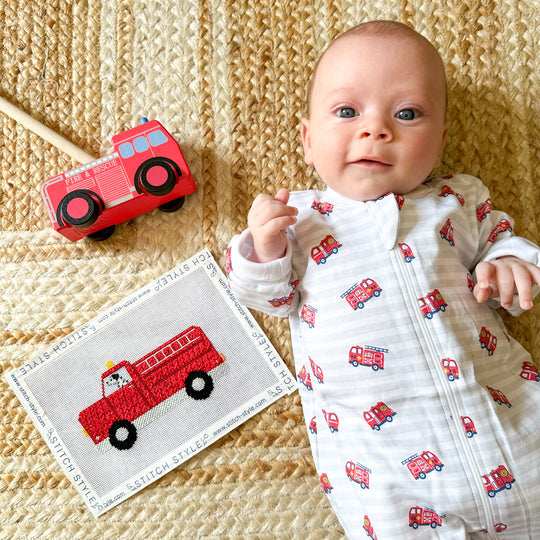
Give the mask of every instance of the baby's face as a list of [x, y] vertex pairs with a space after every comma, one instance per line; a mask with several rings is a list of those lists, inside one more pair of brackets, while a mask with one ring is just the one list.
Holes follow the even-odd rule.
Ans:
[[355, 200], [374, 200], [389, 192], [404, 194], [410, 192], [426, 179], [433, 168], [439, 164], [446, 136], [444, 68], [436, 53], [424, 44], [408, 39], [394, 37], [365, 35], [347, 37], [337, 41], [326, 52], [319, 63], [313, 84], [310, 105], [310, 118], [303, 120], [302, 135], [306, 163], [313, 164], [322, 180], [333, 190]]

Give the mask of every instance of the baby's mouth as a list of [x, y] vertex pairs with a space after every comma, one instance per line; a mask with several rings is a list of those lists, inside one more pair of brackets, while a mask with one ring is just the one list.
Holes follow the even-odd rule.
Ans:
[[374, 158], [362, 158], [358, 160], [353, 163], [369, 167], [381, 167], [383, 168], [391, 166], [390, 164], [384, 162]]

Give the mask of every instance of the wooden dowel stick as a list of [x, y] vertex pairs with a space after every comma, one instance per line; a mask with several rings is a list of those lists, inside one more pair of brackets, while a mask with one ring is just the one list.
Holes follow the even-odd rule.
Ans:
[[54, 131], [44, 125], [0, 96], [0, 110], [8, 116], [16, 121], [42, 138], [73, 158], [77, 161], [82, 164], [88, 163], [96, 159], [96, 157], [84, 151]]

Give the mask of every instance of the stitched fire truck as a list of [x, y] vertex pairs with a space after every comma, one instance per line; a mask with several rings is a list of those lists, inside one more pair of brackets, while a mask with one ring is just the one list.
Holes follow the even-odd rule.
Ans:
[[320, 482], [326, 494], [330, 493], [333, 488], [329, 481], [328, 477], [326, 473], [322, 473], [320, 476]]
[[365, 466], [359, 463], [355, 463], [351, 461], [348, 461], [345, 467], [346, 473], [349, 479], [354, 482], [359, 483], [362, 489], [369, 489], [369, 482], [371, 470]]
[[418, 300], [422, 314], [425, 318], [430, 319], [432, 318], [434, 314], [440, 311], [444, 312], [447, 306], [447, 304], [438, 289], [435, 289], [424, 297], [418, 299]]
[[493, 498], [498, 492], [504, 489], [510, 490], [512, 488], [512, 484], [515, 480], [504, 465], [500, 465], [488, 474], [482, 476], [484, 487], [489, 497]]
[[438, 457], [430, 451], [425, 451], [420, 454], [422, 455], [415, 454], [411, 455], [405, 460], [401, 462], [404, 466], [405, 464], [415, 479], [426, 479], [426, 474], [434, 470], [441, 471], [442, 467], [444, 466]]
[[321, 202], [313, 201], [311, 208], [316, 210], [321, 214], [325, 215], [329, 215], [333, 210], [333, 204], [326, 202]]
[[388, 349], [366, 345], [365, 347], [355, 346], [351, 347], [349, 354], [349, 363], [358, 368], [358, 365], [371, 366], [373, 370], [384, 369], [384, 355], [389, 352]]
[[489, 242], [493, 242], [498, 234], [502, 232], [508, 231], [512, 232], [512, 227], [510, 222], [506, 219], [502, 219], [493, 230], [489, 236], [487, 240]]
[[489, 356], [493, 355], [497, 345], [497, 336], [490, 334], [492, 333], [485, 328], [487, 327], [482, 327], [479, 336], [479, 340], [482, 348], [487, 350]]
[[311, 257], [316, 264], [324, 264], [330, 255], [338, 253], [338, 249], [343, 246], [331, 235], [327, 235], [319, 244], [311, 249]]
[[334, 412], [327, 412], [326, 410], [322, 409], [323, 414], [326, 422], [327, 422], [329, 428], [332, 433], [338, 431], [339, 427], [339, 419], [336, 413]]
[[450, 218], [448, 218], [444, 225], [441, 229], [440, 232], [440, 236], [450, 244], [450, 246], [454, 246], [455, 245], [454, 238], [454, 232], [452, 224]]
[[41, 189], [43, 200], [54, 230], [73, 241], [89, 236], [101, 241], [111, 235], [115, 225], [158, 207], [168, 212], [178, 209], [183, 204], [184, 196], [195, 191], [196, 186], [180, 148], [178, 144], [159, 122], [143, 120], [143, 124], [116, 135], [112, 139], [114, 151], [110, 154], [45, 181]]
[[381, 294], [382, 290], [374, 280], [368, 278], [359, 283], [361, 284], [356, 283], [346, 291], [340, 297], [346, 299], [349, 304], [354, 310], [363, 308], [365, 303], [370, 299], [374, 297], [377, 297]]
[[482, 203], [476, 206], [476, 216], [478, 221], [481, 222], [485, 219], [490, 212], [491, 210], [491, 200], [489, 197], [488, 199]]
[[416, 506], [410, 508], [409, 515], [409, 526], [415, 529], [422, 525], [430, 526], [431, 528], [435, 528], [442, 525], [442, 518], [445, 516], [439, 516], [433, 509]]
[[469, 416], [461, 416], [462, 423], [465, 431], [468, 438], [470, 438], [477, 433], [474, 422], [472, 420]]
[[537, 367], [531, 362], [525, 361], [522, 365], [520, 377], [526, 380], [533, 380], [539, 382], [540, 380], [540, 375]]
[[403, 258], [404, 258], [405, 262], [410, 263], [415, 257], [412, 250], [408, 244], [404, 243], [399, 243], [399, 246], [401, 250]]
[[392, 422], [393, 417], [396, 413], [389, 407], [383, 402], [378, 402], [377, 404], [371, 407], [369, 411], [365, 411], [363, 414], [364, 418], [370, 427], [375, 430], [380, 430], [380, 426], [386, 422]]
[[445, 358], [441, 360], [441, 364], [445, 374], [450, 382], [456, 380], [454, 379], [459, 379], [459, 369], [457, 364], [455, 360], [450, 358]]
[[505, 404], [508, 408], [512, 407], [508, 399], [505, 394], [501, 391], [497, 389], [495, 389], [489, 386], [486, 386], [486, 387], [490, 393], [494, 401], [498, 403], [500, 405]]
[[377, 537], [371, 524], [369, 517], [366, 514], [364, 517], [364, 523], [363, 527], [366, 532], [367, 535], [373, 540], [377, 540]]
[[309, 358], [313, 374], [317, 379], [319, 383], [324, 383], [324, 375], [322, 370], [310, 357], [310, 358]]
[[315, 325], [315, 321], [317, 309], [309, 305], [304, 304], [302, 308], [300, 319], [307, 324], [312, 329]]
[[298, 374], [298, 377], [304, 385], [309, 390], [313, 390], [313, 386], [311, 380], [310, 374], [307, 370], [305, 365], [304, 364]]
[[184, 389], [187, 396], [199, 400], [209, 397], [214, 387], [211, 371], [225, 361], [224, 355], [218, 353], [200, 327], [192, 326], [133, 363], [124, 360], [113, 366], [111, 361], [106, 364], [107, 370], [102, 375], [102, 398], [80, 412], [79, 418], [84, 434], [89, 436], [97, 446], [108, 438], [111, 445], [118, 449], [130, 449], [137, 439], [137, 430], [154, 420], [159, 412], [154, 408], [163, 403], [159, 410], [166, 413], [166, 400], [180, 398], [179, 392]]

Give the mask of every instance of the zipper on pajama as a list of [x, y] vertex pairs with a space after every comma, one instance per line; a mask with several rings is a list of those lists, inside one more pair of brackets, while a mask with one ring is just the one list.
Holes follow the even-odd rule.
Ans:
[[454, 396], [440, 367], [440, 359], [437, 353], [437, 347], [431, 336], [431, 332], [423, 315], [418, 305], [418, 296], [415, 291], [414, 283], [400, 248], [393, 248], [391, 258], [397, 275], [401, 276], [411, 307], [410, 311], [414, 314], [416, 325], [424, 342], [425, 346], [428, 350], [433, 369], [437, 376], [444, 393], [444, 398], [455, 426], [460, 444], [472, 475], [472, 479], [480, 496], [479, 501], [482, 506], [491, 539], [495, 539], [493, 526], [495, 519], [492, 509], [485, 496], [481, 473], [465, 433], [460, 423], [461, 413]]

